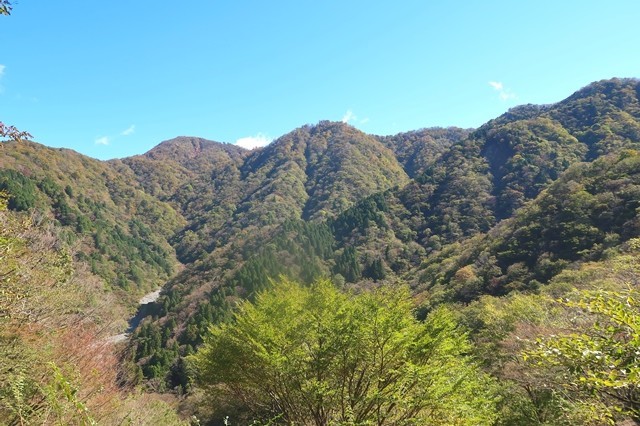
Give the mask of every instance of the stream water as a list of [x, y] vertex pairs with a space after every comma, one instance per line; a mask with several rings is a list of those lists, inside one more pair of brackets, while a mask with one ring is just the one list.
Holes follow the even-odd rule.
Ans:
[[111, 337], [107, 339], [111, 343], [117, 343], [126, 340], [129, 336], [132, 331], [137, 327], [142, 320], [148, 313], [151, 304], [157, 300], [160, 294], [161, 288], [145, 295], [139, 300], [138, 309], [135, 315], [129, 321], [129, 326], [125, 332]]

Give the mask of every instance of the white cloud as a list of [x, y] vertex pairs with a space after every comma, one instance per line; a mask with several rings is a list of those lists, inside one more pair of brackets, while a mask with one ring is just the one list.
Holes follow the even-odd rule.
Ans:
[[121, 132], [121, 135], [124, 136], [128, 136], [134, 133], [135, 131], [135, 125], [131, 125], [125, 130]]
[[516, 94], [508, 90], [500, 92], [499, 96], [501, 100], [505, 101], [509, 99], [515, 99], [517, 98]]
[[109, 137], [105, 136], [104, 136], [96, 139], [94, 143], [96, 144], [94, 145], [102, 145], [104, 146], [109, 145], [110, 141]]
[[501, 82], [491, 81], [487, 83], [493, 88], [493, 89], [497, 91], [501, 100], [504, 101], [511, 99], [516, 99], [517, 97], [515, 93], [509, 89], [504, 87], [503, 83]]
[[348, 122], [357, 119], [357, 116], [349, 109], [343, 116], [341, 121], [344, 123], [350, 123]]
[[261, 133], [256, 134], [258, 135], [245, 137], [238, 139], [235, 143], [236, 145], [246, 149], [252, 149], [265, 146], [272, 142], [274, 138], [271, 138]]
[[342, 123], [358, 122], [356, 123], [360, 124], [365, 124], [369, 122], [370, 121], [369, 117], [367, 117], [360, 119], [355, 115], [351, 109], [350, 109], [346, 111], [341, 120]]

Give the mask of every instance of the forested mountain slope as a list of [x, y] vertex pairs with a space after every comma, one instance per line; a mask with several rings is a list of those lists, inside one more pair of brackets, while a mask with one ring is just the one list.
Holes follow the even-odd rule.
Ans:
[[[343, 123], [321, 122], [315, 126], [305, 126], [282, 137], [248, 159], [242, 170], [243, 174], [249, 182], [258, 182], [249, 202], [253, 199], [265, 202], [270, 194], [285, 198], [294, 195], [291, 201], [297, 211], [295, 217], [301, 217], [310, 219], [332, 217], [354, 204], [358, 200], [366, 196], [388, 188], [405, 184], [409, 180], [392, 152], [381, 144], [377, 139]], [[275, 211], [270, 209], [265, 214], [279, 214], [277, 206]], [[298, 188], [301, 193], [296, 195]]]
[[51, 221], [55, 225], [61, 226], [62, 238], [77, 247], [78, 260], [86, 262], [94, 273], [104, 278], [111, 287], [124, 290], [124, 294], [131, 294], [131, 300], [136, 300], [140, 294], [161, 284], [175, 272], [176, 262], [174, 251], [167, 241], [185, 222], [170, 206], [144, 191], [129, 168], [119, 161], [106, 163], [86, 157], [70, 150], [48, 148], [31, 142], [21, 141], [3, 143], [0, 150], [0, 188], [9, 194], [9, 209], [33, 212], [35, 222]]
[[[446, 152], [440, 161], [415, 180], [411, 204], [420, 203], [423, 215], [428, 219], [427, 232], [450, 241], [485, 231], [499, 220], [508, 217], [527, 200], [532, 199], [570, 165], [578, 161], [588, 161], [622, 148], [639, 148], [640, 116], [637, 112], [640, 105], [638, 98], [638, 82], [634, 80], [611, 80], [593, 84], [559, 103], [540, 107], [526, 106], [516, 108], [495, 120], [489, 122], [471, 134], [469, 138]], [[404, 193], [408, 195], [412, 188], [407, 188]]]
[[431, 128], [401, 133], [391, 136], [383, 136], [378, 138], [382, 143], [394, 152], [398, 160], [403, 166], [406, 173], [412, 178], [421, 174], [430, 166], [438, 160], [441, 155], [445, 152], [453, 145], [467, 138], [473, 129], [465, 129], [450, 127], [448, 128]]
[[249, 152], [231, 144], [223, 144], [198, 138], [179, 137], [162, 143], [143, 155], [122, 159], [129, 166], [145, 190], [160, 199], [169, 203], [185, 218], [187, 225], [170, 239], [182, 263], [190, 263], [211, 250], [212, 243], [215, 239], [215, 233], [229, 221], [237, 204], [242, 197], [239, 169]]
[[425, 258], [414, 277], [416, 286], [433, 298], [450, 300], [469, 301], [482, 294], [502, 295], [514, 290], [535, 290], [573, 262], [600, 259], [608, 250], [630, 239], [640, 237], [640, 218], [637, 211], [640, 206], [640, 151], [624, 150], [600, 158], [591, 163], [579, 163], [572, 166], [537, 197], [488, 232], [458, 243], [449, 245]]
[[136, 331], [130, 343], [131, 356], [156, 389], [188, 385], [183, 357], [196, 350], [209, 324], [226, 320], [235, 304], [270, 286], [270, 279], [283, 275], [307, 284], [319, 277], [330, 277], [340, 288], [358, 291], [371, 287], [409, 284], [424, 315], [443, 302], [469, 303], [486, 294], [501, 296], [514, 290], [533, 292], [567, 268], [606, 257], [609, 251], [638, 236], [638, 174], [640, 170], [640, 82], [632, 79], [614, 79], [593, 83], [557, 104], [519, 106], [475, 130], [434, 128], [382, 137], [366, 134], [346, 124], [325, 121], [293, 130], [264, 148], [252, 150], [192, 137], [181, 137], [164, 142], [143, 155], [103, 163], [67, 150], [50, 149], [31, 142], [5, 143], [0, 150], [0, 188], [9, 194], [9, 209], [29, 212], [37, 223], [54, 225], [62, 240], [75, 247], [76, 261], [85, 263], [112, 288], [133, 296], [164, 282], [163, 292], [151, 314]]
[[[322, 222], [324, 218], [334, 217], [363, 198], [383, 189], [402, 186], [410, 180], [392, 152], [376, 139], [342, 123], [322, 122], [314, 126], [304, 126], [280, 138], [267, 147], [249, 152], [240, 168], [227, 167], [234, 180], [228, 180], [218, 189], [230, 194], [210, 210], [200, 212], [201, 216], [188, 225], [175, 240], [178, 253], [183, 260], [195, 260], [165, 286], [165, 294], [158, 303], [162, 305], [160, 325], [171, 328], [163, 344], [172, 344], [172, 337], [184, 345], [192, 346], [198, 342], [207, 322], [228, 313], [228, 307], [234, 298], [248, 297], [268, 283], [269, 278], [284, 272], [312, 280], [315, 276], [331, 274], [331, 266], [324, 261], [333, 254], [331, 232]], [[164, 375], [174, 358], [164, 356], [158, 363], [163, 365], [162, 374], [155, 370], [152, 375]], [[144, 358], [155, 351], [140, 346], [137, 356]], [[209, 185], [216, 188], [221, 181], [212, 180]], [[141, 332], [146, 335], [155, 331], [143, 328]], [[220, 206], [226, 209], [221, 213]]]
[[364, 250], [378, 250], [388, 245], [392, 257], [385, 260], [386, 266], [394, 270], [405, 270], [405, 264], [414, 264], [426, 253], [473, 236], [486, 233], [502, 219], [510, 217], [529, 200], [533, 199], [572, 164], [583, 161], [591, 161], [601, 156], [627, 148], [638, 149], [640, 145], [638, 106], [638, 80], [611, 80], [593, 84], [558, 104], [543, 106], [524, 106], [516, 108], [476, 130], [465, 140], [453, 146], [435, 163], [401, 190], [384, 193], [384, 203], [363, 205], [347, 215], [377, 218], [368, 225], [351, 221], [358, 226], [341, 226], [341, 238], [345, 243], [358, 245]]
[[[198, 209], [203, 210], [204, 206], [193, 203], [199, 200], [208, 200], [218, 195], [208, 188], [211, 182], [221, 180], [221, 175], [228, 169], [238, 168], [242, 163], [248, 151], [234, 145], [220, 143], [199, 138], [189, 137], [178, 137], [161, 143], [143, 155], [125, 158], [122, 161], [131, 167], [146, 192], [166, 201], [171, 201], [183, 211], [187, 217], [194, 215]], [[199, 191], [208, 191], [203, 193]]]
[[92, 273], [83, 261], [73, 261], [77, 250], [86, 250], [86, 246], [80, 246], [69, 241], [68, 229], [37, 217], [33, 213], [8, 211], [6, 193], [0, 192], [0, 425], [92, 425], [120, 425], [124, 423], [143, 425], [183, 425], [172, 407], [156, 396], [133, 392], [110, 337], [122, 329], [129, 311], [122, 303], [123, 292], [113, 293], [106, 282]]
[[[327, 123], [301, 128], [279, 139], [271, 146], [251, 153], [239, 170], [247, 195], [216, 240], [222, 242], [205, 260], [193, 264], [167, 286], [159, 308], [160, 321], [140, 330], [140, 340], [155, 332], [166, 336], [156, 346], [174, 345], [172, 355], [138, 346], [139, 360], [163, 367], [146, 373], [164, 376], [175, 354], [198, 343], [207, 323], [223, 319], [236, 298], [245, 298], [268, 284], [267, 278], [285, 274], [309, 283], [315, 276], [329, 275], [338, 283], [359, 287], [400, 281], [411, 283], [425, 309], [442, 301], [469, 300], [483, 293], [501, 294], [512, 289], [536, 288], [572, 261], [590, 258], [585, 250], [597, 252], [605, 240], [619, 242], [634, 235], [606, 228], [602, 221], [595, 225], [576, 225], [578, 243], [557, 252], [544, 247], [524, 259], [485, 250], [486, 235], [502, 234], [506, 225], [493, 229], [499, 222], [522, 209], [573, 164], [613, 154], [602, 162], [627, 164], [634, 155], [630, 150], [624, 161], [615, 155], [622, 148], [640, 148], [640, 140], [634, 130], [638, 128], [638, 82], [634, 80], [613, 80], [596, 83], [555, 105], [518, 107], [472, 132], [436, 129], [378, 139], [395, 152], [408, 175], [423, 171], [409, 182], [403, 173], [393, 172], [394, 184], [387, 173], [370, 165], [376, 157], [365, 153], [372, 149], [379, 151], [377, 167], [399, 169], [368, 137], [343, 124]], [[528, 217], [549, 237], [559, 231], [551, 226], [562, 218]], [[612, 196], [605, 182], [588, 193], [598, 199]], [[633, 172], [612, 172], [608, 172], [628, 181]], [[342, 174], [336, 165], [357, 170]], [[360, 184], [345, 192], [345, 182]], [[567, 226], [584, 219], [571, 216]], [[316, 155], [325, 152], [331, 164]], [[597, 214], [584, 210], [586, 217]], [[596, 174], [606, 172], [595, 166]], [[525, 246], [514, 252], [530, 250]]]

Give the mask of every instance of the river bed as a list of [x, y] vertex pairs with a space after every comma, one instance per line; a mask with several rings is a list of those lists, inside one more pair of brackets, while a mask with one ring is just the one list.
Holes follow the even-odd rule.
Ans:
[[147, 314], [148, 312], [148, 305], [154, 302], [159, 298], [162, 289], [158, 289], [145, 295], [140, 299], [138, 305], [138, 309], [135, 315], [129, 321], [129, 326], [125, 332], [114, 336], [109, 337], [107, 340], [110, 343], [118, 343], [126, 340], [133, 331]]

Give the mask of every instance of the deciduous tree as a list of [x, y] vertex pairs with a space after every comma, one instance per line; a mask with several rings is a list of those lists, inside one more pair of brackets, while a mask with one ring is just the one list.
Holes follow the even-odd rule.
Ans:
[[321, 425], [460, 424], [491, 424], [495, 416], [495, 387], [467, 355], [470, 349], [466, 334], [458, 327], [451, 312], [443, 308], [435, 310], [423, 324], [414, 318], [407, 290], [387, 289], [355, 296], [341, 293], [329, 281], [320, 281], [309, 287], [303, 287], [291, 282], [276, 283], [273, 289], [259, 294], [255, 303], [243, 302], [235, 316], [235, 322], [212, 327], [203, 347], [191, 359], [197, 372], [197, 382], [218, 398], [216, 404], [225, 400], [250, 411], [253, 417], [243, 420], [272, 421], [278, 424]]
[[[0, 138], [5, 138], [11, 141], [19, 141], [25, 139], [31, 138], [32, 136], [30, 133], [23, 131], [18, 130], [15, 126], [9, 126], [0, 121]], [[3, 12], [7, 6], [3, 5], [1, 0], [0, 1], [0, 14], [9, 14]]]
[[583, 331], [564, 335], [555, 335], [538, 340], [536, 349], [524, 353], [525, 358], [538, 368], [556, 371], [556, 376], [561, 379], [561, 386], [577, 397], [582, 404], [591, 406], [595, 413], [604, 418], [613, 418], [615, 413], [624, 413], [639, 422], [640, 417], [640, 295], [637, 290], [632, 289], [625, 293], [601, 291], [585, 292], [582, 298], [576, 301], [568, 300], [561, 302], [568, 308], [593, 317], [593, 326]]

